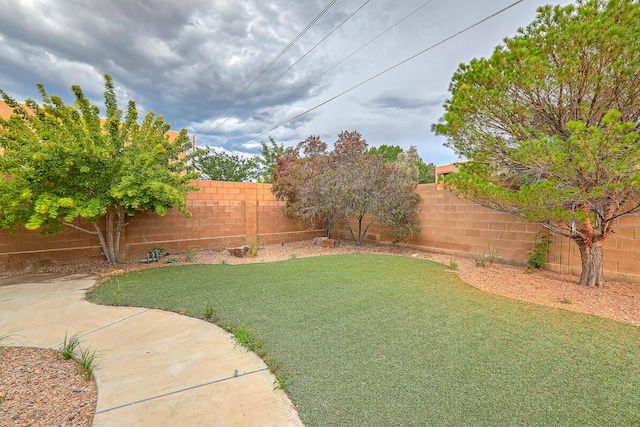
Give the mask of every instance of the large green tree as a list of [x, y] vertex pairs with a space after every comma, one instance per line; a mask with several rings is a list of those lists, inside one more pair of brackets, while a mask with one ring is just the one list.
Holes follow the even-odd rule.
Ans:
[[[426, 164], [419, 155], [415, 146], [411, 146], [408, 151], [412, 151], [411, 156], [414, 160], [419, 173], [418, 180], [418, 184], [435, 183], [435, 173], [436, 167], [434, 163]], [[390, 163], [397, 161], [400, 155], [403, 153], [407, 154], [400, 146], [386, 145], [380, 145], [382, 146], [369, 148], [366, 153], [368, 154], [380, 156], [383, 162]]]
[[573, 239], [580, 250], [582, 265], [580, 285], [599, 286], [603, 284], [603, 242], [613, 232], [617, 218], [640, 210], [640, 138], [640, 5], [637, 0], [579, 0], [576, 5], [540, 7], [535, 21], [496, 49], [491, 57], [461, 65], [453, 77], [450, 87], [451, 97], [445, 103], [446, 113], [434, 127], [436, 133], [448, 136], [448, 144], [465, 160], [459, 173], [448, 176], [448, 182], [456, 192], [487, 207], [512, 214], [529, 221], [537, 222], [557, 234]]
[[[190, 145], [186, 130], [182, 130], [175, 140], [169, 141], [170, 125], [150, 111], [139, 124], [135, 102], [129, 101], [126, 115], [118, 108], [114, 85], [110, 76], [105, 75], [105, 116], [101, 118], [99, 107], [90, 104], [79, 86], [71, 87], [76, 98], [74, 105], [66, 105], [60, 97], [48, 95], [42, 85], [38, 85], [42, 96], [42, 106], [32, 100], [26, 100], [26, 109], [0, 89], [1, 96], [15, 111], [8, 120], [0, 119], [0, 146], [3, 151], [0, 162], [0, 227], [11, 229], [23, 226], [31, 230], [40, 230], [42, 234], [52, 234], [70, 227], [97, 236], [107, 260], [112, 263], [119, 262], [120, 233], [126, 225], [126, 215], [132, 215], [139, 211], [151, 211], [163, 216], [169, 209], [176, 208], [186, 216], [190, 215], [186, 208], [186, 193], [198, 189], [188, 183], [198, 175], [190, 171], [189, 158], [185, 154]], [[86, 219], [86, 226], [78, 220]]]
[[223, 151], [215, 151], [208, 147], [196, 156], [195, 161], [196, 168], [206, 177], [211, 180], [218, 181], [245, 182], [257, 180], [259, 176], [263, 176], [260, 171], [255, 157], [248, 158], [235, 153], [230, 153]]

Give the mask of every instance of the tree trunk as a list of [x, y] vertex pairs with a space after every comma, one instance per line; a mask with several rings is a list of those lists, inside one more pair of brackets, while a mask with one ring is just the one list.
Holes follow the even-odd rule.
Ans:
[[582, 241], [577, 241], [580, 252], [582, 269], [579, 284], [588, 287], [599, 287], [604, 285], [603, 270], [603, 249], [601, 245], [589, 245]]

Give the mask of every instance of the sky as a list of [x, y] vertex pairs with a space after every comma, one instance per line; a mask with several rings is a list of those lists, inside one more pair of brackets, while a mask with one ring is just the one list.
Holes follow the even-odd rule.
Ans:
[[[59, 95], [69, 104], [74, 100], [70, 87], [78, 84], [93, 103], [103, 107], [104, 73], [113, 76], [122, 108], [131, 99], [136, 101], [141, 116], [151, 109], [178, 130], [186, 128], [200, 146], [250, 155], [257, 154], [261, 143], [271, 137], [278, 143], [289, 147], [315, 134], [331, 146], [341, 131], [359, 131], [370, 146], [398, 145], [405, 149], [415, 145], [424, 161], [444, 165], [458, 160], [452, 150], [444, 146], [445, 138], [432, 133], [431, 126], [442, 116], [451, 78], [460, 64], [481, 57], [488, 57], [505, 37], [511, 37], [535, 19], [537, 7], [546, 4], [570, 4], [569, 0], [401, 0], [63, 0], [0, 0], [0, 87], [20, 103], [29, 98], [41, 101], [36, 84], [43, 83], [49, 95]], [[514, 6], [482, 23], [478, 23], [516, 2]]]

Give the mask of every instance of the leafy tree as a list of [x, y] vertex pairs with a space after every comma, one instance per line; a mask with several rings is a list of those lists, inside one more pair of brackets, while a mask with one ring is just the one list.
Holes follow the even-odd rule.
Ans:
[[277, 158], [286, 154], [287, 154], [287, 148], [285, 148], [283, 144], [277, 144], [273, 138], [269, 135], [269, 145], [263, 141], [259, 142], [261, 143], [260, 155], [256, 157], [255, 161], [257, 162], [259, 169], [258, 182], [273, 183], [273, 170], [277, 165]]
[[243, 182], [257, 179], [259, 174], [258, 165], [255, 157], [247, 158], [234, 153], [228, 153], [224, 151], [215, 152], [208, 148], [195, 157], [196, 168], [205, 176], [212, 180], [217, 181]]
[[[411, 156], [415, 158], [415, 164], [419, 171], [418, 182], [419, 184], [428, 183], [435, 183], [435, 170], [436, 166], [432, 163], [426, 164], [418, 154], [416, 147], [412, 146], [408, 150], [414, 150], [417, 157], [413, 155]], [[382, 145], [378, 147], [372, 147], [367, 150], [366, 154], [376, 155], [380, 156], [383, 162], [387, 163], [396, 161], [401, 153], [405, 151], [399, 146], [394, 146]]]
[[445, 102], [446, 113], [434, 127], [436, 133], [448, 136], [448, 144], [465, 160], [460, 172], [447, 177], [456, 192], [484, 206], [515, 215], [526, 220], [538, 223], [555, 233], [573, 239], [579, 248], [582, 262], [581, 285], [600, 286], [603, 282], [603, 242], [614, 230], [615, 221], [622, 216], [639, 211], [640, 165], [640, 3], [632, 0], [579, 0], [576, 5], [539, 7], [536, 19], [516, 36], [505, 40], [488, 59], [476, 59], [459, 67], [450, 84], [451, 98]]
[[[38, 85], [43, 101], [42, 106], [32, 100], [26, 100], [26, 110], [0, 89], [1, 96], [15, 111], [8, 120], [0, 120], [0, 147], [4, 150], [0, 160], [0, 208], [0, 227], [11, 229], [23, 226], [31, 230], [40, 229], [42, 234], [52, 234], [69, 227], [97, 235], [107, 260], [112, 263], [119, 262], [120, 231], [126, 226], [125, 215], [132, 215], [138, 211], [151, 211], [163, 216], [170, 208], [178, 208], [185, 216], [191, 216], [186, 209], [186, 193], [198, 188], [189, 185], [189, 181], [198, 175], [189, 171], [189, 156], [183, 155], [190, 146], [186, 130], [182, 130], [174, 141], [169, 141], [168, 133], [170, 125], [149, 111], [139, 125], [135, 102], [129, 101], [125, 118], [117, 105], [114, 85], [110, 76], [105, 75], [105, 97], [106, 119], [100, 119], [100, 108], [90, 104], [79, 86], [71, 86], [76, 98], [74, 106], [65, 105], [60, 97], [48, 95], [42, 85]], [[87, 220], [91, 228], [84, 228], [76, 219]]]
[[311, 222], [318, 218], [325, 222], [329, 238], [334, 224], [341, 220], [345, 221], [356, 244], [361, 244], [370, 226], [377, 221], [390, 229], [397, 241], [409, 238], [417, 229], [416, 209], [417, 195], [411, 191], [415, 186], [418, 172], [415, 166], [416, 156], [403, 157], [394, 163], [384, 163], [379, 156], [365, 155], [367, 144], [358, 132], [340, 132], [333, 151], [327, 152], [327, 145], [316, 136], [311, 136], [301, 144], [305, 156], [300, 156], [298, 151], [292, 150], [286, 156], [280, 157], [274, 175], [275, 182], [272, 190], [278, 198], [287, 199], [286, 215]]

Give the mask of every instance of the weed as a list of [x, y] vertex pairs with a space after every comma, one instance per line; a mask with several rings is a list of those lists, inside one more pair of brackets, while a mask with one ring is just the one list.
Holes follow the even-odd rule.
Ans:
[[95, 361], [98, 357], [96, 351], [92, 351], [88, 348], [86, 349], [81, 349], [80, 354], [78, 361], [84, 379], [87, 381], [92, 380], [93, 376]]
[[197, 256], [197, 252], [191, 247], [188, 247], [186, 252], [185, 255], [185, 261], [190, 262]]
[[78, 334], [75, 334], [69, 338], [67, 333], [65, 333], [65, 337], [63, 341], [58, 350], [64, 359], [67, 360], [74, 358], [76, 349], [80, 343], [80, 339]]
[[229, 264], [228, 260], [224, 259], [222, 259], [221, 262], [222, 265], [227, 265]]
[[560, 302], [564, 304], [572, 304], [572, 300], [568, 298], [564, 297], [566, 298], [563, 298]]
[[534, 250], [528, 253], [529, 257], [527, 262], [528, 266], [527, 268], [528, 272], [532, 272], [535, 269], [541, 269], [545, 267], [546, 263], [546, 258], [550, 251], [549, 248], [550, 238], [547, 232], [540, 232], [536, 235], [536, 239], [534, 243]]
[[6, 400], [7, 400], [9, 396], [8, 392], [4, 392], [3, 394], [0, 394], [0, 404], [1, 404]]
[[31, 270], [35, 273], [36, 273], [40, 270], [40, 266], [39, 262], [35, 261], [31, 266]]
[[245, 327], [244, 324], [242, 324], [233, 329], [234, 340], [236, 345], [240, 345], [251, 351], [252, 351], [259, 355], [262, 353], [262, 344], [254, 335], [253, 329]]
[[239, 375], [239, 371], [238, 369], [234, 369], [233, 376], [235, 378], [237, 378]]
[[291, 260], [298, 258], [296, 257], [298, 256], [294, 253], [290, 254], [288, 258]]
[[276, 381], [274, 381], [274, 390], [277, 389], [283, 390], [287, 387], [295, 380], [296, 376], [287, 376], [283, 379], [280, 375], [276, 375]]
[[213, 320], [217, 319], [216, 312], [217, 311], [213, 308], [213, 304], [209, 302], [205, 302], [204, 308], [203, 311], [203, 318], [214, 321]]
[[452, 270], [457, 270], [459, 266], [458, 265], [454, 260], [454, 259], [451, 258], [449, 261], [449, 268]]
[[178, 258], [174, 257], [172, 257], [168, 258], [165, 262], [165, 263], [169, 263], [169, 264], [173, 263], [177, 263], [179, 261]]
[[121, 289], [119, 280], [116, 279], [116, 287], [114, 290], [112, 301], [112, 305], [117, 306], [119, 298], [122, 292], [122, 287]]
[[475, 252], [474, 250], [474, 259], [477, 267], [478, 266], [485, 267], [485, 253], [483, 252], [481, 253], [476, 250]]

